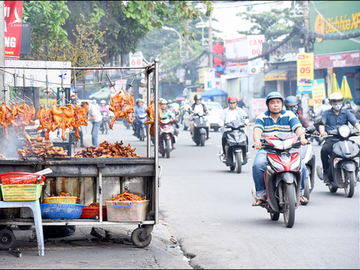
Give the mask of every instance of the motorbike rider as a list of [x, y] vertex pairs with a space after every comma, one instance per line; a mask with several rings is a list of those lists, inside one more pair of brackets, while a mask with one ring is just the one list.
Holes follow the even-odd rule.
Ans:
[[327, 132], [333, 129], [335, 129], [342, 125], [346, 125], [350, 122], [360, 133], [360, 125], [354, 115], [350, 111], [343, 108], [343, 98], [342, 94], [336, 92], [329, 95], [329, 101], [332, 108], [327, 110], [323, 111], [321, 115], [322, 119], [322, 124], [319, 125], [319, 129], [321, 136], [325, 138], [325, 142], [322, 147], [321, 152], [321, 158], [323, 170], [323, 175], [324, 183], [328, 184], [329, 182], [328, 174], [329, 168], [329, 157], [331, 154], [333, 148], [333, 144], [340, 139], [333, 137], [327, 137]]
[[[237, 106], [238, 102], [238, 100], [236, 96], [229, 96], [228, 101], [229, 107], [225, 108], [222, 112], [219, 119], [219, 125], [222, 129], [223, 128], [225, 124], [230, 122], [234, 120], [238, 120], [246, 125], [249, 125], [249, 121], [248, 119], [244, 119], [244, 117], [247, 117], [247, 113], [244, 110]], [[227, 160], [226, 159], [226, 153], [225, 149], [226, 141], [226, 131], [222, 131], [222, 152], [221, 156], [223, 161]], [[247, 143], [248, 145], [248, 141], [247, 139]]]
[[298, 99], [294, 96], [289, 96], [285, 98], [285, 105], [286, 109], [293, 112], [298, 118], [303, 127], [305, 128], [309, 127], [309, 125], [305, 118], [305, 117], [298, 113], [299, 108], [298, 105]]
[[[193, 113], [198, 113], [202, 111], [204, 115], [207, 115], [209, 111], [205, 105], [201, 102], [202, 98], [200, 94], [196, 94], [194, 97], [194, 99], [195, 103], [192, 104], [190, 108], [191, 108], [190, 114], [191, 116], [190, 125], [191, 135], [193, 138], [194, 134], [194, 122]], [[208, 128], [210, 132], [210, 123], [208, 120]], [[210, 139], [210, 135], [208, 133], [208, 138], [206, 139]]]
[[[258, 206], [266, 202], [266, 197], [267, 193], [264, 181], [264, 175], [265, 169], [268, 165], [267, 156], [266, 158], [267, 151], [271, 152], [271, 150], [260, 149], [262, 145], [261, 138], [268, 137], [280, 132], [283, 133], [294, 133], [300, 137], [301, 143], [302, 145], [306, 145], [308, 141], [306, 139], [300, 122], [296, 115], [290, 111], [283, 110], [284, 100], [281, 94], [275, 91], [268, 93], [266, 99], [267, 111], [258, 115], [256, 119], [253, 131], [254, 147], [259, 150], [254, 160], [252, 169], [253, 171], [253, 179], [255, 184], [257, 200], [251, 205]], [[306, 166], [302, 160], [302, 183], [304, 183], [306, 176]], [[302, 202], [308, 202], [307, 198], [301, 195], [300, 200]]]
[[107, 106], [106, 107], [106, 102], [105, 100], [101, 100], [100, 103], [99, 111], [102, 113], [102, 112], [106, 112], [109, 113], [109, 110]]
[[[162, 119], [165, 118], [172, 120], [175, 120], [174, 124], [173, 122], [172, 124], [174, 128], [174, 136], [176, 136], [175, 142], [177, 139], [179, 132], [177, 128], [178, 126], [176, 122], [178, 122], [177, 121], [174, 114], [168, 109], [168, 104], [167, 100], [163, 99], [160, 99], [160, 103], [162, 115], [161, 117]], [[173, 145], [173, 149], [175, 149], [175, 145]]]
[[[146, 110], [147, 108], [144, 104], [144, 100], [140, 98], [139, 97], [136, 101], [136, 105], [134, 107], [135, 112], [135, 116], [146, 114]], [[136, 122], [136, 117], [135, 117], [135, 121], [133, 126], [134, 134], [132, 135], [136, 136], [136, 132], [137, 126]]]

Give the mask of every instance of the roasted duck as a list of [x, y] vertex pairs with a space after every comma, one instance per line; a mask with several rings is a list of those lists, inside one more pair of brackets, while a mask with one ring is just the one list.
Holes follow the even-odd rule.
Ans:
[[51, 138], [49, 136], [50, 132], [55, 130], [55, 122], [53, 119], [52, 110], [48, 108], [45, 108], [43, 111], [43, 106], [41, 106], [37, 113], [37, 117], [39, 120], [40, 124], [36, 131], [38, 131], [42, 129], [46, 129], [45, 134], [45, 139], [48, 140]]
[[72, 105], [68, 105], [67, 107], [63, 106], [59, 108], [59, 105], [54, 104], [52, 108], [52, 112], [54, 121], [55, 122], [54, 126], [55, 130], [58, 127], [62, 129], [62, 134], [61, 138], [65, 141], [65, 134], [66, 128], [68, 128], [72, 130], [73, 128], [72, 124], [75, 113], [74, 108]]
[[9, 139], [8, 132], [8, 126], [16, 125], [14, 121], [17, 109], [16, 108], [14, 103], [12, 109], [3, 102], [2, 101], [1, 112], [1, 116], [0, 114], [1, 119], [0, 126], [5, 128], [5, 135], [7, 139]]
[[25, 134], [25, 127], [29, 125], [34, 125], [35, 123], [33, 120], [35, 116], [35, 108], [32, 102], [31, 103], [30, 107], [26, 104], [24, 100], [23, 101], [23, 105], [22, 103], [19, 107], [19, 103], [18, 101], [15, 107], [13, 103], [13, 111], [15, 114], [14, 125], [13, 125], [16, 132], [16, 136], [19, 136], [19, 127], [23, 128], [22, 129], [22, 134]]
[[112, 121], [110, 123], [108, 128], [113, 129], [113, 125], [115, 122], [117, 118], [128, 118], [130, 124], [132, 124], [133, 120], [132, 122], [130, 115], [135, 112], [134, 108], [134, 96], [133, 94], [131, 95], [123, 89], [124, 90], [122, 90], [112, 97], [110, 97], [110, 103], [111, 107], [108, 109], [113, 112], [115, 116], [114, 117]]
[[88, 122], [86, 121], [88, 109], [88, 108], [85, 102], [84, 108], [83, 106], [82, 108], [81, 105], [76, 105], [74, 108], [74, 115], [72, 123], [71, 123], [74, 128], [75, 126], [75, 135], [76, 139], [79, 139], [80, 137], [79, 131], [78, 129], [80, 125], [88, 126]]
[[116, 142], [112, 144], [107, 142], [108, 141], [104, 141], [98, 146], [90, 146], [85, 149], [78, 152], [76, 154], [74, 157], [81, 158], [103, 158], [124, 157], [140, 157], [135, 152], [136, 149], [129, 145], [128, 143], [128, 146], [123, 145], [123, 144], [122, 140], [120, 143]]
[[[150, 134], [153, 138], [154, 137], [155, 131], [155, 120], [154, 122], [155, 114], [154, 108], [155, 106], [153, 99], [148, 107], [147, 106], [146, 112], [149, 120], [144, 123], [145, 125], [150, 124]], [[157, 123], [161, 124], [161, 115], [162, 115], [160, 106], [159, 104], [159, 109], [158, 118], [159, 122]]]
[[132, 193], [128, 191], [124, 191], [116, 196], [112, 195], [112, 198], [106, 201], [139, 201], [146, 200], [146, 199], [136, 194]]

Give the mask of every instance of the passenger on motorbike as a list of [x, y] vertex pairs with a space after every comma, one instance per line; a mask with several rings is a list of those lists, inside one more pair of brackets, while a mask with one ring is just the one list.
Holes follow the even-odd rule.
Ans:
[[144, 104], [144, 100], [140, 98], [139, 97], [136, 101], [136, 105], [134, 106], [135, 114], [135, 121], [133, 127], [133, 131], [134, 131], [133, 135], [136, 136], [136, 131], [137, 127], [136, 118], [137, 120], [136, 116], [146, 114], [146, 110], [147, 108]]
[[343, 96], [339, 93], [332, 93], [329, 97], [330, 104], [333, 108], [323, 111], [321, 116], [323, 125], [321, 123], [319, 126], [319, 130], [322, 137], [325, 137], [325, 142], [322, 147], [321, 152], [321, 158], [323, 171], [324, 183], [328, 184], [329, 182], [328, 174], [329, 168], [329, 158], [331, 154], [333, 148], [333, 144], [338, 141], [338, 138], [332, 137], [327, 137], [327, 132], [333, 129], [335, 129], [342, 125], [346, 125], [350, 122], [360, 133], [360, 125], [357, 120], [355, 116], [348, 110], [342, 108], [343, 104]]
[[317, 109], [315, 116], [315, 117], [320, 116], [321, 116], [323, 111], [327, 110], [332, 108], [332, 107], [329, 103], [328, 99], [323, 99], [322, 101], [322, 105], [320, 105]]
[[298, 100], [295, 96], [287, 96], [285, 100], [285, 105], [286, 109], [293, 112], [298, 118], [303, 127], [305, 128], [309, 127], [309, 125], [305, 118], [305, 117], [298, 113], [298, 108], [299, 110], [298, 103], [299, 105]]
[[[229, 96], [228, 101], [229, 107], [225, 108], [222, 112], [219, 119], [219, 127], [223, 128], [226, 123], [230, 123], [233, 120], [238, 120], [246, 125], [249, 125], [249, 121], [248, 119], [244, 119], [244, 117], [247, 117], [247, 113], [242, 109], [239, 107], [237, 107], [238, 100], [236, 96]], [[222, 152], [221, 157], [224, 162], [226, 159], [226, 153], [225, 149], [226, 141], [226, 134], [227, 132], [222, 129], [222, 131]], [[247, 143], [248, 145], [248, 141], [247, 139]]]
[[[268, 150], [260, 149], [262, 145], [261, 138], [268, 137], [280, 132], [283, 133], [289, 133], [293, 132], [300, 137], [301, 143], [302, 145], [306, 145], [308, 141], [307, 141], [299, 120], [293, 112], [283, 110], [284, 100], [281, 94], [275, 91], [269, 93], [266, 98], [267, 111], [257, 116], [253, 131], [254, 147], [259, 150], [254, 160], [252, 170], [253, 168], [253, 179], [255, 184], [257, 200], [253, 204], [254, 207], [266, 202], [266, 189], [264, 181], [264, 175], [265, 169], [268, 164], [266, 155]], [[302, 160], [302, 182], [305, 181], [307, 171], [304, 163]], [[304, 197], [300, 200], [305, 200]]]
[[[176, 138], [175, 142], [176, 141], [177, 141], [178, 134], [179, 134], [177, 121], [174, 114], [167, 108], [168, 102], [164, 99], [160, 99], [160, 103], [162, 115], [161, 118], [166, 118], [171, 120], [175, 120], [174, 124], [173, 122], [172, 124], [174, 128], [174, 135]], [[175, 147], [173, 144], [173, 149], [175, 149]]]
[[[204, 115], [206, 115], [208, 114], [208, 110], [204, 104], [202, 103], [201, 102], [202, 96], [198, 94], [197, 93], [194, 97], [194, 99], [195, 103], [192, 104], [190, 108], [191, 109], [190, 113], [191, 117], [190, 123], [191, 135], [193, 138], [194, 134], [194, 122], [193, 113], [198, 113], [202, 111]], [[210, 123], [208, 120], [208, 129], [210, 132]], [[208, 139], [210, 139], [210, 135], [208, 135]]]

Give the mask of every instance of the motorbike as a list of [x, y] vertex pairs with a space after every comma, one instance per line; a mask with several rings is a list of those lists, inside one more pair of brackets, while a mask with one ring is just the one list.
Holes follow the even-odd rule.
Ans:
[[221, 154], [220, 159], [226, 166], [230, 167], [230, 171], [234, 171], [234, 169], [237, 173], [241, 173], [243, 164], [244, 166], [247, 162], [247, 136], [244, 130], [245, 125], [238, 120], [234, 120], [229, 123], [226, 123], [224, 127], [224, 135], [226, 138], [225, 152], [226, 160], [222, 160]]
[[172, 124], [173, 122], [174, 124], [175, 120], [166, 118], [162, 118], [161, 121], [162, 122], [159, 126], [159, 152], [162, 156], [162, 157], [166, 156], [166, 158], [170, 158], [170, 153], [173, 149], [173, 144], [176, 143], [176, 138], [174, 135], [174, 128]]
[[[328, 135], [340, 139], [332, 145], [333, 147], [329, 161], [328, 180], [329, 178], [328, 188], [331, 193], [336, 193], [339, 188], [343, 188], [347, 197], [351, 198], [353, 196], [356, 184], [358, 180], [359, 165], [360, 161], [358, 155], [360, 150], [358, 144], [350, 139], [350, 137], [358, 136], [359, 134], [358, 130], [354, 128], [351, 128], [347, 125], [343, 125], [335, 129], [328, 131]], [[317, 166], [316, 170], [319, 178], [324, 181], [323, 171], [321, 166]]]
[[[300, 138], [298, 136], [284, 133], [280, 133], [273, 136], [268, 137], [262, 140], [262, 147], [260, 148], [274, 150], [276, 153], [267, 153], [267, 159], [269, 163], [265, 170], [264, 178], [267, 194], [267, 201], [259, 205], [264, 208], [265, 208], [270, 215], [271, 220], [278, 221], [281, 212], [284, 218], [285, 227], [292, 228], [295, 222], [295, 211], [298, 207], [300, 202], [301, 178], [302, 173], [301, 162], [301, 157], [298, 152], [290, 153], [290, 150], [301, 146]], [[256, 200], [255, 190], [253, 188], [252, 194]]]
[[147, 133], [146, 130], [146, 126], [143, 124], [146, 122], [147, 118], [147, 114], [146, 113], [144, 114], [136, 115], [135, 118], [134, 122], [135, 128], [135, 136], [141, 140], [139, 141], [144, 141], [145, 138]]
[[196, 144], [197, 146], [199, 145], [204, 146], [205, 144], [205, 139], [206, 141], [209, 135], [209, 128], [208, 121], [203, 112], [194, 113], [196, 112], [193, 113], [194, 121], [194, 129], [193, 140]]
[[[310, 193], [313, 191], [315, 182], [315, 156], [312, 145], [308, 144], [309, 145], [301, 145], [300, 149], [299, 150], [300, 155], [306, 166], [307, 170], [307, 174], [305, 179], [304, 188], [304, 195], [308, 200], [309, 202], [310, 198]], [[314, 135], [312, 135], [316, 130], [315, 126], [312, 125], [305, 129], [305, 134], [306, 138], [310, 138]], [[304, 204], [308, 204], [306, 203], [301, 203]]]
[[188, 111], [185, 111], [182, 118], [183, 126], [183, 130], [187, 130], [190, 126], [190, 121], [191, 117]]
[[108, 132], [110, 120], [109, 121], [109, 116], [108, 112], [101, 112], [102, 117], [102, 121], [100, 127], [100, 131], [101, 131], [103, 135], [105, 131], [105, 134], [109, 133]]

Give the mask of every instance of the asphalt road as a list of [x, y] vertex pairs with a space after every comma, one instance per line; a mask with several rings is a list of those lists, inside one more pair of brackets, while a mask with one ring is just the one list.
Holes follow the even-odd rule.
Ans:
[[[181, 269], [200, 269], [277, 268], [306, 268], [359, 269], [359, 192], [357, 187], [353, 198], [346, 198], [342, 189], [332, 195], [317, 177], [309, 205], [299, 207], [296, 211], [295, 226], [290, 229], [285, 227], [282, 216], [278, 221], [272, 221], [264, 208], [250, 206], [254, 199], [250, 193], [253, 186], [251, 165], [257, 151], [250, 151], [251, 160], [244, 166], [241, 175], [231, 171], [220, 161], [217, 155], [221, 148], [221, 132], [211, 132], [211, 139], [207, 141], [204, 147], [197, 146], [190, 139], [189, 132], [180, 129], [179, 140], [169, 159], [160, 157], [159, 162], [163, 169], [160, 191], [160, 224], [154, 226], [153, 239], [150, 245], [143, 249], [135, 248], [129, 240], [133, 227], [104, 227], [110, 234], [110, 239], [99, 239], [90, 235], [90, 227], [78, 227], [74, 235], [60, 239], [48, 239], [45, 244], [45, 257], [38, 257], [36, 251], [36, 242], [30, 240], [33, 232], [14, 230], [18, 246], [23, 253], [23, 258], [16, 258], [5, 250], [0, 252], [0, 268], [113, 268], [162, 269], [166, 268]], [[121, 140], [137, 148], [136, 152], [140, 155], [145, 155], [145, 144], [131, 135], [133, 131], [125, 129], [121, 124], [116, 124], [114, 130], [107, 135], [100, 135], [99, 141], [107, 140], [111, 142]], [[90, 125], [85, 132], [85, 144], [90, 145]], [[313, 143], [318, 165], [320, 147]], [[249, 126], [248, 134], [252, 146], [252, 130]]]

